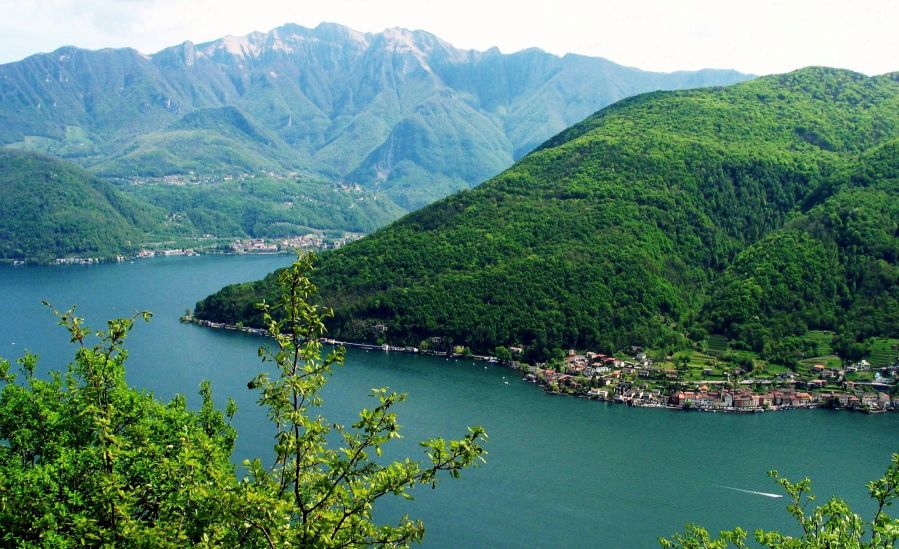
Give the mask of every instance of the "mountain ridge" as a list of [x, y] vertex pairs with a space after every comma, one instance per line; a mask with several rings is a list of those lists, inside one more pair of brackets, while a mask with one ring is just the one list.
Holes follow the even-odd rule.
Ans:
[[[548, 137], [623, 96], [655, 89], [730, 83], [750, 78], [734, 71], [710, 70], [666, 74], [641, 71], [602, 59], [575, 55], [557, 56], [534, 48], [504, 55], [497, 49], [482, 51], [458, 49], [431, 33], [395, 28], [379, 33], [362, 33], [333, 23], [311, 29], [289, 23], [265, 33], [258, 32], [195, 44], [189, 41], [146, 55], [132, 49], [81, 50], [70, 46], [0, 66], [0, 144], [55, 154], [109, 177], [132, 177], [155, 173], [153, 143], [166, 143], [166, 129], [197, 110], [231, 107], [272, 134], [268, 140], [242, 139], [242, 157], [232, 164], [225, 151], [218, 154], [211, 173], [269, 169], [285, 173], [297, 170], [383, 192], [410, 210], [458, 189], [470, 187], [508, 165]], [[203, 163], [190, 146], [179, 146], [164, 168], [168, 174], [185, 173]], [[452, 149], [431, 163], [430, 151], [435, 144], [450, 144]], [[145, 146], [147, 157], [128, 157], [136, 140]], [[464, 153], [468, 166], [450, 160]], [[407, 146], [400, 151], [390, 146], [399, 140]]]

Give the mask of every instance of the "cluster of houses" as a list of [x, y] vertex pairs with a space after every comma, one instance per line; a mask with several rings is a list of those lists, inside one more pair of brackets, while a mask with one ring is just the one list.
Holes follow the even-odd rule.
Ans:
[[567, 382], [568, 378], [585, 377], [604, 385], [612, 383], [620, 379], [636, 376], [640, 378], [676, 380], [678, 378], [676, 370], [653, 368], [653, 361], [638, 347], [634, 347], [634, 360], [624, 360], [600, 353], [588, 352], [584, 354], [579, 354], [573, 350], [569, 350], [564, 360], [564, 368], [562, 372], [556, 372], [552, 370], [543, 370], [542, 376], [552, 382], [562, 381]]
[[[816, 364], [812, 371], [816, 379], [797, 380], [792, 373], [783, 374], [774, 380], [715, 381], [681, 382], [676, 371], [654, 368], [650, 359], [639, 349], [635, 349], [634, 361], [627, 361], [598, 353], [579, 354], [570, 350], [561, 368], [548, 368], [544, 365], [526, 367], [525, 381], [543, 384], [548, 391], [567, 393], [636, 406], [735, 412], [752, 412], [770, 410], [825, 407], [873, 412], [899, 410], [899, 395], [890, 395], [886, 391], [899, 380], [899, 364], [877, 370], [874, 383], [855, 383], [845, 380], [846, 373], [872, 368], [865, 360], [843, 369], [833, 369]], [[833, 385], [839, 379], [842, 391], [823, 391], [824, 387]], [[670, 384], [653, 383], [649, 380], [676, 381]], [[760, 387], [765, 387], [764, 392], [757, 392]], [[750, 390], [753, 385], [757, 391]]]
[[861, 410], [873, 412], [899, 409], [899, 396], [892, 397], [885, 392], [830, 392], [814, 393], [799, 391], [792, 389], [774, 390], [759, 394], [748, 390], [710, 390], [705, 386], [700, 386], [694, 391], [675, 391], [668, 397], [671, 406], [687, 409], [749, 411], [825, 407]]
[[605, 355], [600, 353], [589, 352], [585, 354], [578, 354], [573, 350], [569, 350], [565, 359], [565, 373], [569, 375], [591, 377], [598, 375], [608, 374], [614, 370], [620, 370], [624, 368], [633, 368], [638, 366], [634, 363], [623, 361], [614, 357]]
[[263, 254], [269, 254], [278, 253], [279, 251], [278, 245], [274, 243], [269, 243], [262, 239], [250, 239], [242, 240], [238, 239], [231, 244], [230, 248], [233, 253], [242, 254], [252, 253]]
[[[137, 255], [137, 258], [150, 258], [156, 256], [191, 256], [200, 255], [197, 251], [191, 248], [176, 248], [172, 249], [156, 250], [144, 249], [140, 250]], [[125, 257], [117, 257], [117, 261], [124, 261]]]
[[286, 238], [279, 241], [279, 244], [282, 250], [303, 249], [319, 249], [323, 247], [325, 243], [324, 238], [320, 235], [310, 233], [305, 235]]
[[[157, 256], [178, 256], [185, 255], [189, 256], [196, 255], [200, 255], [194, 249], [186, 248], [178, 248], [176, 249], [154, 250], [146, 249], [142, 249], [138, 251], [134, 258], [142, 259]], [[53, 262], [57, 265], [85, 265], [98, 264], [106, 261], [102, 258], [79, 258], [71, 257], [69, 258], [58, 258]], [[128, 260], [128, 257], [119, 255], [115, 257], [115, 261], [120, 263]], [[16, 262], [13, 264], [24, 264], [24, 262]]]
[[286, 238], [279, 241], [279, 245], [282, 251], [292, 251], [298, 249], [307, 249], [322, 250], [335, 249], [362, 237], [363, 233], [344, 233], [342, 237], [334, 239], [332, 238], [326, 238], [320, 234], [310, 233], [305, 235]]
[[101, 262], [100, 258], [58, 258], [54, 261], [56, 265], [85, 265], [96, 264]]
[[275, 242], [270, 242], [263, 239], [253, 239], [235, 240], [230, 246], [231, 252], [239, 254], [272, 254], [282, 252], [292, 252], [298, 249], [309, 249], [320, 250], [335, 249], [362, 236], [361, 234], [351, 233], [344, 234], [341, 238], [333, 239], [326, 238], [320, 234], [309, 233], [304, 235], [285, 238]]
[[[290, 237], [274, 242], [263, 239], [238, 239], [231, 243], [229, 248], [232, 253], [241, 254], [273, 254], [283, 252], [291, 252], [297, 249], [330, 249], [339, 247], [346, 243], [359, 238], [361, 234], [349, 233], [338, 239], [327, 239], [321, 235], [310, 233], [302, 236]], [[176, 248], [162, 250], [142, 249], [137, 253], [136, 258], [150, 258], [156, 256], [187, 256], [200, 255], [194, 248]], [[69, 258], [67, 259], [58, 259], [56, 263], [80, 263], [99, 262], [99, 259], [81, 259]], [[212, 235], [203, 235], [203, 240], [208, 240], [214, 238]], [[125, 257], [120, 257], [116, 260], [125, 261]]]
[[[192, 171], [182, 174], [177, 174], [154, 177], [143, 176], [137, 177], [133, 177], [126, 179], [130, 184], [137, 185], [141, 185], [156, 184], [178, 186], [199, 185], [212, 185], [235, 180], [244, 180], [254, 177], [252, 174], [243, 173], [235, 175], [226, 175], [222, 176], [212, 175], [199, 175]], [[262, 172], [262, 175], [269, 175], [274, 176], [274, 174]]]

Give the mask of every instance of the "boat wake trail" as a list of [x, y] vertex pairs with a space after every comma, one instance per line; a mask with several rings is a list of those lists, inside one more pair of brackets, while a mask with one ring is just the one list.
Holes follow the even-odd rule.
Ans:
[[748, 490], [733, 487], [718, 485], [718, 487], [735, 491], [758, 495], [770, 498], [783, 498], [783, 495], [779, 494]]

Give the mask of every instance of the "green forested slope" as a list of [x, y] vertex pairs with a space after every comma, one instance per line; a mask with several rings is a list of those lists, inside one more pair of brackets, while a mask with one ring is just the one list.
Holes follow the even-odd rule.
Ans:
[[[877, 223], [896, 219], [894, 211], [869, 212], [868, 202], [889, 206], [882, 196], [895, 197], [895, 187], [883, 182], [896, 165], [893, 142], [899, 135], [899, 79], [896, 74], [872, 78], [842, 70], [811, 68], [719, 89], [652, 93], [619, 102], [560, 134], [508, 170], [474, 190], [462, 192], [412, 214], [358, 242], [323, 257], [318, 275], [323, 301], [336, 309], [332, 335], [354, 339], [382, 337], [392, 342], [417, 343], [427, 336], [443, 336], [481, 350], [500, 344], [524, 343], [536, 357], [557, 346], [616, 348], [627, 343], [673, 347], [708, 331], [746, 338], [747, 318], [786, 324], [800, 318], [809, 328], [826, 324], [857, 331], [867, 297], [878, 287], [896, 292], [888, 274], [895, 271], [895, 254], [865, 248], [881, 237], [895, 250], [896, 231]], [[273, 291], [272, 277], [258, 284], [227, 288], [197, 305], [199, 315], [222, 320], [253, 320], [252, 301]], [[744, 281], [757, 269], [780, 273], [750, 292], [747, 317], [725, 318], [723, 303], [743, 299]], [[858, 203], [864, 223], [844, 234], [822, 222]], [[851, 281], [845, 246], [860, 262], [885, 268], [884, 274]], [[743, 341], [747, 346], [764, 347], [782, 330], [773, 329], [759, 341]]]
[[187, 114], [160, 131], [140, 136], [121, 154], [100, 162], [94, 167], [98, 174], [117, 177], [133, 176], [156, 177], [172, 174], [197, 173], [221, 175], [240, 173], [257, 173], [261, 171], [283, 171], [285, 167], [296, 170], [300, 165], [295, 153], [274, 133], [261, 126], [234, 106], [202, 109]]
[[700, 318], [708, 328], [745, 343], [752, 349], [788, 363], [802, 343], [794, 338], [811, 329], [834, 330], [850, 340], [880, 336], [899, 337], [899, 188], [899, 140], [894, 139], [866, 153], [846, 171], [825, 182], [806, 202], [819, 202], [806, 211], [797, 212], [784, 226], [742, 251], [716, 284]]
[[108, 257], [135, 250], [142, 240], [146, 229], [156, 227], [163, 215], [161, 211], [136, 202], [76, 166], [38, 154], [0, 149], [0, 259], [34, 260], [45, 261], [60, 257]]

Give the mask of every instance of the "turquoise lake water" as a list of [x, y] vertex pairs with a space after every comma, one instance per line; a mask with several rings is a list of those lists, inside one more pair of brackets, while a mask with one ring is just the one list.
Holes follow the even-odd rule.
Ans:
[[[740, 525], [750, 530], [760, 527], [794, 528], [784, 509], [786, 501], [729, 489], [779, 492], [765, 473], [773, 468], [794, 479], [810, 476], [820, 501], [839, 493], [867, 517], [871, 508], [863, 484], [883, 473], [891, 452], [899, 452], [899, 413], [868, 415], [820, 410], [734, 415], [629, 408], [578, 399], [549, 396], [502, 367], [403, 354], [349, 350], [345, 367], [338, 369], [325, 392], [325, 414], [334, 422], [351, 423], [371, 388], [385, 386], [409, 394], [409, 400], [397, 409], [405, 437], [392, 450], [391, 457], [422, 455], [416, 442], [428, 436], [459, 437], [468, 425], [481, 424], [489, 430], [488, 464], [438, 485], [438, 489], [416, 488], [414, 501], [385, 500], [377, 515], [385, 520], [402, 512], [426, 521], [426, 547], [655, 547], [657, 537], [681, 530], [686, 522], [695, 522], [716, 530]], [[13, 360], [26, 349], [39, 353], [43, 369], [64, 369], [74, 350], [41, 299], [62, 310], [74, 304], [90, 326], [101, 327], [106, 319], [148, 309], [156, 315], [149, 324], [139, 323], [129, 339], [128, 380], [164, 399], [181, 392], [196, 404], [199, 381], [211, 379], [216, 400], [223, 405], [229, 395], [238, 402], [236, 459], [270, 455], [273, 434], [246, 383], [261, 369], [255, 351], [265, 340], [244, 334], [217, 331], [179, 323], [178, 317], [202, 297], [228, 283], [252, 280], [292, 261], [290, 256], [208, 256], [165, 258], [96, 266], [0, 267], [0, 356]]]

